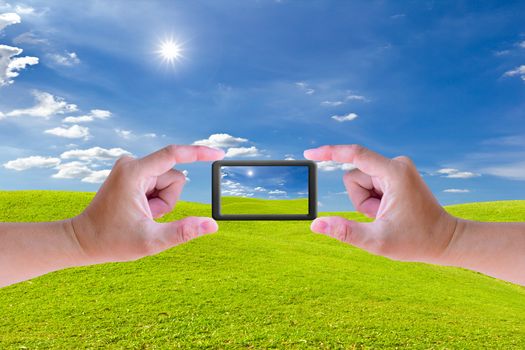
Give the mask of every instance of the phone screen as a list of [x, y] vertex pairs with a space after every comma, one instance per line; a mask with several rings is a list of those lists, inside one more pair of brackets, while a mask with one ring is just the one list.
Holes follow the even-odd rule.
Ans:
[[215, 166], [214, 173], [215, 182], [214, 187], [214, 213], [218, 215], [220, 219], [237, 219], [241, 220], [260, 219], [306, 219], [315, 214], [316, 203], [312, 203], [315, 199], [315, 164], [305, 161], [221, 161]]

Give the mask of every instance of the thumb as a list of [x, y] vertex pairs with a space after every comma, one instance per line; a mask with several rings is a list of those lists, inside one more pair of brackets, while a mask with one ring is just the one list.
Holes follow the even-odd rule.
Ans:
[[356, 221], [348, 220], [342, 217], [336, 216], [331, 216], [329, 217], [321, 217], [314, 220], [311, 225], [311, 230], [317, 233], [324, 234], [337, 239], [343, 242], [365, 249], [365, 242], [370, 239], [367, 234], [370, 224], [357, 222]]
[[161, 249], [164, 250], [169, 248], [189, 241], [203, 235], [215, 232], [218, 230], [218, 225], [212, 218], [206, 217], [185, 217], [187, 218], [172, 222], [159, 224], [160, 230], [159, 240], [163, 246]]

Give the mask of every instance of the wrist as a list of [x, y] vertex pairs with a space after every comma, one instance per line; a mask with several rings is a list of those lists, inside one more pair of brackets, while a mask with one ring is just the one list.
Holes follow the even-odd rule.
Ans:
[[67, 233], [67, 239], [71, 244], [73, 252], [73, 262], [74, 266], [81, 266], [90, 265], [94, 263], [87, 252], [82, 242], [81, 232], [83, 226], [82, 221], [80, 215], [64, 221], [64, 225]]
[[453, 228], [450, 235], [449, 239], [441, 255], [438, 263], [441, 265], [450, 266], [460, 266], [461, 257], [463, 256], [461, 249], [461, 244], [459, 243], [467, 230], [469, 225], [469, 221], [465, 220], [455, 217], [451, 216], [453, 220]]

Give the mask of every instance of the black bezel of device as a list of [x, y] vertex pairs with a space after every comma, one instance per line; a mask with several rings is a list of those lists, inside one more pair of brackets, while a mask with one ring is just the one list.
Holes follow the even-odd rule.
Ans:
[[[212, 217], [216, 220], [314, 220], [317, 216], [317, 167], [315, 162], [304, 160], [231, 160], [224, 161], [215, 161], [212, 165]], [[308, 214], [233, 214], [221, 215], [221, 173], [220, 169], [224, 166], [308, 166]]]

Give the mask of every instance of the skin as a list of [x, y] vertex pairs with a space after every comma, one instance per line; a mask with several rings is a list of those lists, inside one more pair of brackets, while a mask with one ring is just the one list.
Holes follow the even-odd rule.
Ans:
[[[198, 161], [212, 161], [222, 159], [225, 152], [202, 146], [180, 146], [172, 145], [140, 159], [124, 157], [116, 162], [109, 176], [89, 206], [78, 216], [64, 221], [41, 223], [0, 223], [0, 286], [5, 286], [64, 268], [110, 262], [134, 260], [157, 253], [205, 234], [217, 231], [217, 223], [209, 217], [189, 217], [169, 223], [158, 223], [153, 220], [173, 210], [184, 186], [185, 176], [172, 167], [177, 164]], [[416, 261], [467, 268], [516, 283], [525, 285], [525, 223], [484, 223], [458, 219], [445, 212], [426, 185], [412, 162], [406, 157], [386, 158], [358, 145], [322, 146], [305, 152], [305, 157], [312, 160], [352, 163], [358, 168], [345, 174], [343, 179], [351, 200], [357, 210], [375, 219], [372, 223], [361, 223], [334, 216], [315, 219], [311, 227], [314, 232], [325, 234], [373, 253], [402, 261]]]
[[447, 213], [439, 204], [422, 178], [411, 160], [403, 156], [390, 159], [358, 145], [330, 145], [304, 151], [305, 158], [317, 161], [333, 161], [345, 163], [353, 163], [357, 168], [345, 174], [343, 180], [350, 198], [356, 210], [374, 219], [372, 223], [361, 223], [334, 216], [317, 218], [311, 225], [312, 231], [327, 235], [375, 254], [402, 261], [413, 261], [467, 268], [495, 277], [519, 284], [525, 285], [525, 223], [487, 223], [462, 220]]
[[167, 223], [158, 223], [154, 220], [173, 210], [185, 183], [185, 176], [179, 171], [172, 168], [175, 164], [218, 160], [224, 157], [223, 151], [202, 146], [180, 146], [172, 145], [140, 159], [122, 157], [115, 164], [110, 174], [90, 204], [80, 215], [68, 220], [44, 223], [0, 223], [0, 286], [5, 286], [64, 268], [110, 262], [135, 260], [145, 256], [155, 254], [203, 235], [217, 231], [218, 227], [213, 219], [206, 217], [188, 217], [181, 220]]

